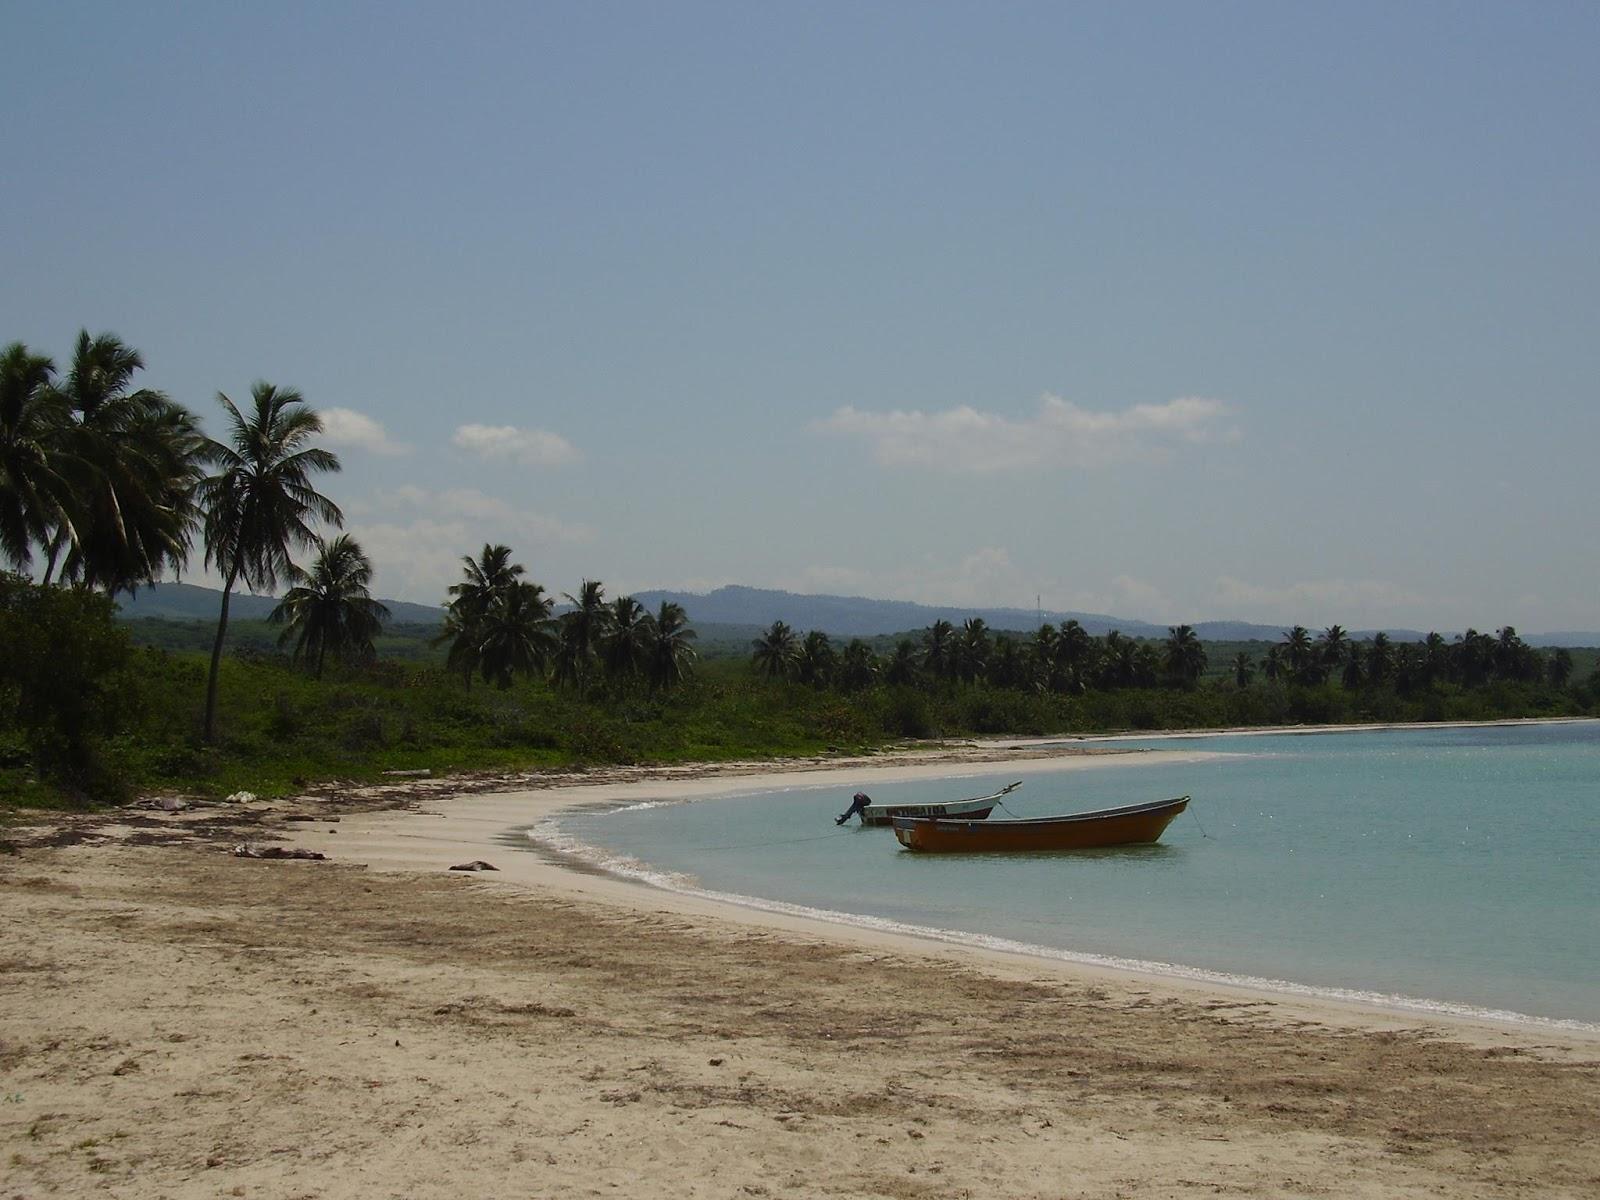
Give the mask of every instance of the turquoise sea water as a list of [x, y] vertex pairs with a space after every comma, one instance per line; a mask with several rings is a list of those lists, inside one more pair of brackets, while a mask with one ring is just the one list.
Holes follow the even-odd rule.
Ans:
[[959, 798], [1025, 779], [1005, 803], [1016, 816], [1037, 816], [1189, 794], [1193, 803], [1155, 846], [1055, 854], [921, 855], [901, 850], [889, 829], [833, 828], [855, 787], [798, 788], [697, 801], [571, 812], [532, 833], [536, 839], [665, 885], [745, 898], [769, 907], [823, 910], [860, 923], [906, 927], [989, 944], [1018, 944], [1060, 956], [1167, 965], [1183, 973], [1265, 980], [1326, 994], [1364, 993], [1425, 1008], [1486, 1010], [1557, 1021], [1600, 1024], [1600, 722], [1127, 741], [1126, 746], [1205, 753], [1204, 761], [1101, 766], [863, 786], [881, 802]]

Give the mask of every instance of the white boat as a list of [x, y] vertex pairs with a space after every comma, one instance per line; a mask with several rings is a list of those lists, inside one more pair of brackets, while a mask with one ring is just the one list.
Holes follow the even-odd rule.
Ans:
[[835, 821], [842, 825], [853, 815], [860, 814], [862, 826], [888, 826], [898, 817], [939, 818], [978, 820], [987, 818], [1000, 800], [1022, 784], [1018, 780], [989, 795], [960, 800], [917, 803], [874, 804], [864, 793], [857, 793], [850, 808]]

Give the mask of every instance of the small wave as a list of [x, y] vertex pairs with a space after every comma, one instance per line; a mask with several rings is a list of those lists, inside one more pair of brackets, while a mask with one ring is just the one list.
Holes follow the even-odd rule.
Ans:
[[662, 870], [633, 857], [608, 851], [564, 833], [554, 817], [524, 832], [528, 840], [616, 876], [679, 894], [718, 901], [751, 910], [929, 940], [941, 943], [1141, 974], [1283, 995], [1352, 1003], [1427, 1016], [1486, 1021], [1543, 1029], [1600, 1034], [1600, 1023], [1533, 1015], [1512, 1011], [1368, 990], [1304, 984], [1293, 981], [1225, 972], [1185, 965], [1059, 949], [995, 936], [921, 925], [865, 914], [856, 914], [704, 888], [693, 875]]

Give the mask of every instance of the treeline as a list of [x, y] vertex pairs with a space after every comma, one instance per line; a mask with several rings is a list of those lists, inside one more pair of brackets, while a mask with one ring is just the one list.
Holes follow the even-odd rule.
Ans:
[[448, 645], [447, 670], [460, 675], [469, 689], [475, 675], [506, 690], [517, 677], [542, 678], [587, 696], [603, 684], [620, 693], [642, 683], [654, 694], [684, 682], [696, 654], [691, 644], [696, 636], [681, 605], [664, 601], [653, 615], [630, 595], [606, 602], [602, 582], [584, 579], [577, 595], [563, 594], [570, 608], [557, 617], [543, 586], [524, 578], [525, 567], [511, 561], [512, 551], [504, 545], [485, 545], [478, 558], [464, 558], [464, 580], [450, 587], [444, 627], [435, 644]]
[[[751, 663], [764, 676], [858, 693], [879, 683], [925, 687], [956, 683], [1060, 695], [1132, 689], [1195, 689], [1209, 668], [1206, 648], [1190, 625], [1172, 626], [1164, 642], [1131, 639], [1114, 630], [1102, 637], [1092, 636], [1074, 619], [1057, 628], [1047, 623], [1027, 638], [992, 632], [981, 618], [971, 618], [959, 628], [942, 619], [926, 629], [917, 640], [903, 637], [886, 657], [859, 637], [838, 648], [826, 633], [813, 630], [801, 636], [780, 620], [752, 643]], [[1495, 684], [1545, 684], [1554, 690], [1568, 687], [1574, 668], [1572, 654], [1564, 648], [1544, 653], [1524, 643], [1512, 626], [1503, 627], [1493, 637], [1470, 629], [1452, 642], [1435, 632], [1419, 643], [1395, 643], [1382, 632], [1363, 642], [1354, 641], [1340, 625], [1332, 625], [1316, 636], [1296, 625], [1257, 662], [1248, 651], [1239, 651], [1227, 666], [1227, 680], [1242, 690], [1256, 680], [1311, 689], [1332, 683], [1350, 692], [1385, 688], [1407, 697], [1441, 684], [1473, 689]]]
[[[141, 680], [130, 673], [127, 634], [113, 627], [111, 599], [182, 571], [196, 554], [224, 580], [198, 721], [198, 743], [214, 747], [230, 600], [237, 585], [268, 595], [289, 584], [270, 617], [291, 660], [321, 682], [328, 662], [372, 667], [388, 610], [370, 595], [373, 566], [357, 541], [342, 532], [343, 513], [317, 486], [319, 476], [341, 470], [338, 456], [315, 443], [323, 423], [298, 392], [258, 381], [244, 407], [217, 393], [229, 430], [220, 441], [204, 436], [194, 414], [159, 391], [134, 386], [144, 359], [114, 335], [81, 331], [65, 369], [19, 342], [0, 350], [0, 561], [18, 569], [0, 583], [0, 643], [12, 650], [0, 662], [0, 770], [27, 765], [74, 793], [105, 798], [127, 791], [128, 777], [105, 751], [131, 728], [123, 696], [139, 690]], [[443, 642], [450, 670], [469, 685], [475, 676], [506, 690], [516, 678], [546, 678], [586, 697], [602, 685], [620, 693], [639, 685], [659, 694], [683, 682], [695, 655], [687, 615], [674, 603], [651, 615], [629, 596], [606, 603], [601, 583], [585, 580], [570, 612], [554, 617], [551, 600], [502, 546], [486, 546], [451, 592]]]

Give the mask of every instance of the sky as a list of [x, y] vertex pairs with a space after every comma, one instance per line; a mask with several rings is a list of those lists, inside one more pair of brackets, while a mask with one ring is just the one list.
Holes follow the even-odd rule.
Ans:
[[1586, 3], [698, 4], [0, 3], [0, 112], [8, 160], [0, 186], [0, 337], [65, 360], [79, 329], [114, 332], [144, 354], [143, 384], [164, 390], [224, 436], [218, 391], [242, 402], [258, 379], [303, 392], [345, 467], [324, 486], [375, 563], [378, 595], [439, 604], [464, 555], [503, 541], [551, 592], [754, 586], [943, 603], [1093, 611], [1157, 622], [1212, 620], [1537, 632], [1600, 628], [1595, 466], [1600, 441], [1600, 6]]

